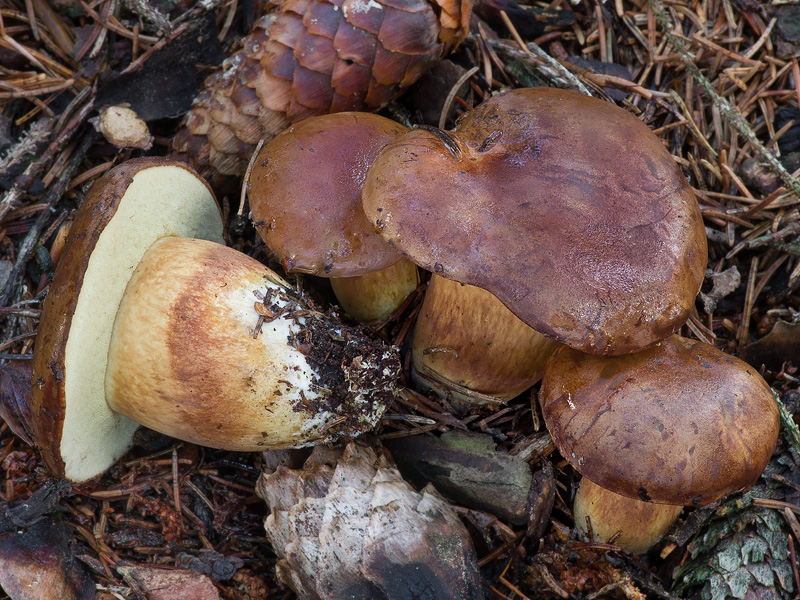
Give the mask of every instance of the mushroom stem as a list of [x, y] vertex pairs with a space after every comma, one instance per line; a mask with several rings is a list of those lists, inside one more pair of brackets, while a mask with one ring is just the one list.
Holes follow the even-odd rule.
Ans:
[[478, 287], [462, 284], [433, 274], [415, 328], [411, 344], [413, 373], [419, 385], [453, 397], [468, 404], [483, 404], [489, 401], [504, 402], [520, 394], [540, 380], [546, 361], [559, 344], [527, 326], [490, 293]]
[[627, 549], [635, 554], [643, 554], [663, 537], [681, 513], [683, 506], [664, 504], [657, 504], [619, 495], [598, 485], [584, 476], [576, 494], [573, 508], [575, 524], [583, 538], [599, 542], [609, 542]]
[[403, 259], [393, 265], [378, 271], [351, 277], [331, 277], [330, 283], [340, 305], [346, 313], [361, 323], [369, 323], [380, 322], [390, 317], [417, 287], [420, 281], [418, 267], [407, 259]]
[[224, 246], [200, 240], [165, 237], [151, 245], [131, 277], [116, 316], [110, 347], [105, 389], [107, 403], [114, 411], [160, 432], [198, 444], [237, 451], [249, 451], [305, 446], [357, 435], [375, 426], [393, 396], [393, 379], [399, 365], [392, 349], [378, 344], [326, 314], [314, 310], [272, 271], [245, 255]]

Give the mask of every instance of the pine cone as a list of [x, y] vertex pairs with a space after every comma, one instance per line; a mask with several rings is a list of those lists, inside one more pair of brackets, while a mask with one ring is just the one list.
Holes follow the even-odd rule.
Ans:
[[[333, 450], [318, 445], [300, 471], [280, 466], [269, 474], [267, 468], [257, 484], [257, 492], [267, 503], [271, 511], [265, 522], [267, 535], [279, 558], [277, 565], [278, 577], [293, 588], [302, 600], [338, 600], [344, 598], [443, 600], [477, 600], [482, 598], [476, 556], [466, 529], [446, 502], [430, 486], [417, 493], [406, 483], [388, 458], [364, 446], [351, 443], [343, 450]], [[276, 453], [266, 453], [268, 463]]]
[[315, 115], [341, 111], [378, 109], [414, 82], [460, 41], [468, 30], [471, 0], [284, 0], [278, 14], [262, 18], [243, 42], [242, 49], [222, 64], [224, 68], [208, 78], [173, 143], [174, 151], [207, 177], [214, 171], [226, 175], [242, 175], [258, 140], [270, 139], [292, 122]]

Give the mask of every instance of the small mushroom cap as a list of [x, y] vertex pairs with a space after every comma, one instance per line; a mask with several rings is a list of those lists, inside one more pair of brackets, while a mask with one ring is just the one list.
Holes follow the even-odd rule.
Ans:
[[129, 161], [111, 170], [93, 186], [77, 214], [43, 308], [34, 355], [32, 387], [32, 403], [35, 437], [45, 463], [55, 474], [76, 481], [86, 480], [104, 471], [128, 450], [137, 424], [113, 411], [106, 405], [104, 386], [107, 356], [114, 319], [129, 278], [143, 255], [157, 239], [167, 236], [193, 237], [222, 242], [223, 226], [220, 210], [208, 185], [185, 165], [158, 158], [143, 158]]
[[401, 257], [378, 235], [363, 213], [361, 193], [366, 171], [380, 150], [407, 130], [404, 126], [375, 114], [348, 112], [309, 118], [286, 129], [263, 147], [254, 161], [249, 181], [249, 202], [256, 227], [267, 245], [275, 254], [287, 272], [299, 272], [328, 277], [349, 277], [374, 272], [395, 264]]
[[703, 279], [707, 258], [707, 244], [700, 210], [691, 189], [667, 150], [641, 120], [611, 104], [567, 91], [548, 88], [528, 88], [498, 94], [464, 117], [454, 133], [425, 129], [411, 131], [385, 148], [369, 169], [363, 191], [364, 212], [384, 238], [408, 259], [439, 275], [489, 290], [529, 326], [563, 343], [592, 353], [621, 354], [637, 351], [668, 337], [687, 319]]
[[598, 485], [625, 496], [664, 504], [701, 505], [753, 484], [766, 466], [776, 445], [779, 429], [778, 407], [770, 387], [751, 366], [702, 342], [673, 336], [656, 346], [632, 355], [605, 357], [585, 354], [567, 347], [560, 348], [546, 365], [539, 397], [544, 419], [559, 451], [578, 471]]

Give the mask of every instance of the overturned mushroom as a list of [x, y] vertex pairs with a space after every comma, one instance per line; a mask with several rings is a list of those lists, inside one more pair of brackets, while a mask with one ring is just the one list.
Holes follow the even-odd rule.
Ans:
[[624, 354], [648, 347], [671, 335], [687, 319], [703, 278], [706, 261], [706, 241], [701, 215], [693, 192], [668, 152], [645, 124], [617, 106], [563, 90], [530, 87], [496, 95], [463, 118], [454, 133], [421, 127], [402, 136], [382, 151], [367, 173], [363, 195], [365, 213], [382, 236], [403, 255], [438, 275], [489, 290], [525, 323], [551, 338], [582, 350], [602, 354]]
[[250, 450], [303, 445], [355, 435], [375, 425], [392, 395], [398, 362], [394, 351], [312, 308], [274, 273], [256, 261], [222, 245], [222, 221], [216, 201], [206, 184], [189, 168], [159, 159], [138, 159], [119, 166], [95, 184], [78, 213], [43, 310], [34, 358], [32, 401], [35, 436], [47, 466], [57, 474], [80, 482], [104, 471], [128, 449], [139, 423], [176, 437], [220, 448]]
[[329, 277], [335, 294], [346, 313], [363, 322], [379, 320], [392, 314], [419, 283], [417, 267], [398, 254], [375, 232], [363, 213], [361, 191], [367, 169], [381, 148], [408, 130], [402, 125], [374, 114], [349, 112], [310, 118], [293, 125], [265, 145], [254, 159], [249, 182], [249, 202], [256, 227], [267, 245], [275, 254], [286, 271]]
[[[777, 442], [779, 427], [778, 409], [771, 389], [754, 369], [742, 361], [701, 342], [674, 336], [653, 347], [631, 355], [608, 357], [589, 355], [567, 347], [558, 349], [546, 366], [539, 398], [544, 418], [559, 452], [592, 484], [576, 497], [576, 526], [586, 531], [588, 516], [596, 538], [604, 542], [619, 529], [624, 535], [615, 542], [640, 552], [648, 548], [663, 533], [684, 505], [704, 505], [727, 494], [751, 486], [763, 471]], [[660, 522], [659, 530], [646, 526], [644, 534], [631, 535], [628, 530], [633, 514], [626, 506], [637, 502], [640, 522], [652, 517]], [[664, 512], [672, 516], [665, 521]]]

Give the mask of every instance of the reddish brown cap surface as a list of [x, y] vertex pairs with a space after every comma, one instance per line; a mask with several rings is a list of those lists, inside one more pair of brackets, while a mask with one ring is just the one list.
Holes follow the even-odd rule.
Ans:
[[543, 377], [540, 399], [543, 415], [557, 448], [576, 469], [595, 483], [624, 496], [670, 504], [705, 504], [755, 482], [767, 464], [775, 446], [779, 430], [779, 413], [772, 391], [756, 371], [747, 364], [704, 343], [673, 336], [661, 344], [638, 353], [614, 357], [593, 356], [562, 346], [549, 361]]
[[402, 125], [380, 116], [366, 113], [338, 113], [304, 120], [284, 131], [263, 147], [254, 163], [250, 178], [249, 201], [256, 227], [267, 245], [277, 256], [287, 272], [299, 272], [330, 277], [349, 277], [381, 270], [399, 261], [401, 257], [377, 234], [362, 212], [361, 191], [367, 169], [383, 147], [408, 130]]
[[665, 148], [639, 119], [612, 104], [554, 88], [519, 89], [493, 97], [466, 116], [453, 134], [417, 128], [386, 147], [370, 168], [364, 186], [364, 211], [389, 244], [414, 262], [442, 276], [489, 290], [531, 327], [566, 344], [593, 353], [620, 354], [637, 351], [671, 335], [687, 318], [703, 279], [707, 257], [706, 238], [699, 208], [689, 185]]

